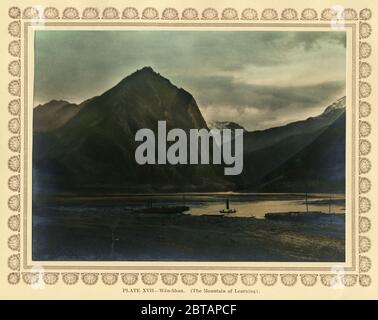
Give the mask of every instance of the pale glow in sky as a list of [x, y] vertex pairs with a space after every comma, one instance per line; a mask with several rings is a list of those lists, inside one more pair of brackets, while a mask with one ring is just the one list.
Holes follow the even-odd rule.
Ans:
[[279, 125], [319, 114], [332, 102], [345, 95], [346, 49], [346, 35], [343, 31], [321, 32], [248, 31], [239, 32], [225, 31], [55, 31], [42, 30], [36, 31], [35, 42], [35, 89], [34, 106], [55, 99], [62, 99], [77, 103], [101, 94], [135, 71], [145, 66], [150, 66], [177, 86], [189, 91], [195, 98], [206, 120], [235, 121], [250, 130], [261, 129]]

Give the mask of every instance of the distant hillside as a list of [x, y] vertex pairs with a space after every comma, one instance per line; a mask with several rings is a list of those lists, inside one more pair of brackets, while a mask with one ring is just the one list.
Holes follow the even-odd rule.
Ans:
[[269, 192], [302, 192], [306, 191], [311, 192], [345, 192], [345, 141], [346, 117], [344, 111], [335, 122], [323, 132], [310, 144], [293, 156], [278, 168], [267, 175], [260, 186], [260, 191]]
[[276, 127], [264, 130], [247, 132], [244, 136], [244, 152], [247, 153], [270, 146], [288, 137], [300, 134], [300, 135], [315, 132], [332, 124], [345, 110], [346, 98], [342, 97], [341, 99], [327, 107], [321, 115], [315, 117], [311, 117], [305, 120], [290, 123], [284, 126]]
[[33, 113], [33, 128], [34, 132], [44, 132], [59, 128], [78, 113], [80, 109], [78, 105], [70, 103], [66, 101], [60, 100], [53, 100], [43, 105], [40, 105], [34, 108]]
[[292, 156], [312, 142], [318, 136], [323, 132], [324, 128], [310, 133], [298, 134], [287, 137], [274, 144], [262, 149], [251, 152], [244, 155], [244, 168], [242, 176], [243, 182], [243, 189], [250, 191], [259, 191], [262, 180], [266, 175], [277, 168]]

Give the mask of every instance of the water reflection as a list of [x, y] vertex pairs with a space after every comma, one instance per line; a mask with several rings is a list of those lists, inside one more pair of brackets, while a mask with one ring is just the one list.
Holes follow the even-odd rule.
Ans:
[[[80, 205], [87, 203], [86, 210], [88, 210], [88, 204], [98, 209], [103, 206], [108, 207], [118, 208], [118, 210], [132, 211], [137, 209], [149, 207], [158, 207], [189, 206], [191, 215], [208, 215], [217, 214], [226, 207], [226, 201], [229, 200], [231, 208], [237, 211], [228, 216], [264, 218], [265, 213], [292, 212], [309, 212], [317, 211], [327, 213], [345, 213], [345, 194], [307, 194], [307, 206], [305, 194], [283, 194], [231, 193], [202, 193], [200, 194], [143, 194], [89, 197], [78, 197], [67, 199], [61, 199], [62, 203], [66, 204], [70, 203]], [[60, 202], [57, 198], [55, 204]]]

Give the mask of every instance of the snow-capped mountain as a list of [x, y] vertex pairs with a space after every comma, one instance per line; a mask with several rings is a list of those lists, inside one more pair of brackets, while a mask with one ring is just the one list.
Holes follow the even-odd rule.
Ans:
[[346, 98], [345, 96], [339, 99], [335, 102], [328, 106], [323, 113], [323, 115], [326, 115], [336, 110], [342, 110], [346, 108]]

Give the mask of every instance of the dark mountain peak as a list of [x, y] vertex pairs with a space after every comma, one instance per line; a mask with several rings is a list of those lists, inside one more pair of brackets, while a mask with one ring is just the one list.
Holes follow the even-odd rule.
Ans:
[[137, 70], [136, 72], [143, 73], [150, 73], [157, 74], [153, 69], [153, 68], [149, 66], [146, 66], [142, 68]]
[[166, 79], [163, 77], [151, 67], [149, 66], [145, 66], [144, 68], [138, 69], [133, 73], [126, 77], [125, 79], [128, 79], [136, 77], [158, 77], [156, 76]]
[[58, 100], [54, 99], [44, 104], [40, 104], [34, 108], [38, 108], [55, 107], [60, 107], [66, 105], [73, 105], [69, 102], [64, 100]]
[[145, 88], [147, 84], [150, 86], [154, 84], [164, 84], [175, 88], [176, 89], [180, 89], [173, 84], [172, 84], [170, 80], [164, 77], [159, 73], [155, 71], [152, 67], [146, 66], [142, 68], [137, 70], [126, 77], [116, 86], [113, 88], [124, 88], [124, 86], [130, 86], [130, 85], [141, 88]]
[[[37, 133], [33, 142], [34, 165], [41, 174], [39, 180], [46, 178], [46, 183], [63, 190], [68, 186], [79, 185], [92, 186], [101, 185], [105, 188], [119, 188], [137, 191], [156, 190], [197, 190], [201, 188], [205, 190], [228, 190], [231, 182], [225, 181], [221, 166], [139, 166], [135, 160], [135, 151], [139, 144], [135, 139], [136, 132], [140, 129], [148, 128], [156, 132], [158, 121], [166, 121], [168, 129], [179, 128], [184, 130], [208, 128], [195, 100], [189, 92], [176, 86], [148, 66], [138, 70], [101, 95], [80, 104], [75, 110], [81, 110], [67, 120], [56, 113], [46, 112], [44, 117], [35, 118], [34, 132]], [[54, 126], [46, 125], [54, 122], [51, 120], [60, 120]], [[47, 164], [51, 170], [47, 173], [43, 168]]]
[[76, 115], [81, 109], [81, 105], [77, 105], [73, 103], [68, 102], [64, 100], [51, 100], [45, 104], [36, 106], [33, 111], [33, 124], [35, 132], [45, 132], [62, 127], [65, 123]]
[[[108, 106], [114, 104], [109, 102], [115, 102], [126, 101], [125, 97], [127, 96], [128, 104], [138, 96], [138, 103], [140, 103], [142, 108], [147, 108], [146, 113], [155, 112], [157, 108], [163, 107], [163, 109], [173, 109], [163, 111], [163, 114], [174, 112], [185, 106], [196, 109], [195, 113], [201, 117], [200, 127], [207, 127], [195, 100], [192, 94], [184, 89], [175, 85], [167, 78], [166, 78], [149, 66], [147, 66], [137, 70], [122, 80], [115, 86], [107, 91], [99, 97], [102, 101], [102, 105], [105, 98], [108, 102], [104, 104]], [[125, 103], [123, 107], [127, 104]]]
[[219, 130], [226, 129], [230, 129], [234, 130], [237, 129], [241, 129], [245, 131], [247, 131], [246, 129], [237, 123], [236, 123], [232, 121], [211, 121], [208, 125], [209, 128], [212, 129], [221, 129]]
[[47, 104], [60, 104], [65, 103], [69, 104], [70, 102], [65, 100], [59, 99], [53, 99], [46, 103]]
[[68, 101], [60, 99], [59, 100], [55, 99], [53, 99], [48, 103], [71, 103]]

